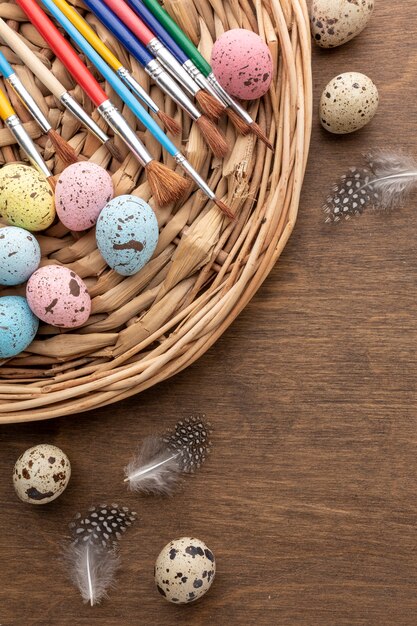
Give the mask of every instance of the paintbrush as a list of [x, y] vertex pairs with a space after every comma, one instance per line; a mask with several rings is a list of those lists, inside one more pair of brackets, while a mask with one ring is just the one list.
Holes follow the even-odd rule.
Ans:
[[102, 143], [106, 146], [113, 157], [120, 162], [123, 160], [122, 156], [112, 140], [84, 110], [78, 102], [73, 98], [62, 84], [58, 80], [50, 70], [48, 70], [36, 55], [24, 42], [14, 30], [12, 29], [0, 18], [0, 36], [4, 41], [26, 65], [32, 72], [65, 107], [72, 115], [76, 118]]
[[0, 50], [0, 71], [7, 82], [9, 84], [45, 134], [47, 134], [55, 148], [58, 155], [63, 161], [65, 165], [69, 165], [78, 161], [77, 155], [75, 151], [59, 134], [51, 125], [33, 98], [24, 86], [22, 82], [9, 63], [2, 52]]
[[56, 4], [61, 11], [71, 22], [90, 44], [133, 92], [143, 101], [150, 110], [154, 112], [163, 124], [165, 128], [174, 134], [178, 134], [181, 130], [180, 125], [171, 117], [159, 108], [151, 97], [132, 75], [128, 70], [102, 41], [90, 25], [80, 15], [73, 7], [64, 0], [54, 0]]
[[[92, 62], [116, 92], [144, 125], [175, 160], [190, 176], [207, 196], [230, 218], [234, 218], [229, 208], [221, 200], [217, 199], [214, 193], [196, 171], [148, 113], [126, 87], [112, 70], [92, 47], [76, 28], [62, 13], [52, 0], [42, 0], [43, 4], [54, 16], [65, 30], [77, 44], [82, 51]], [[109, 105], [101, 106], [97, 109], [104, 113], [106, 120], [111, 112]], [[160, 187], [167, 186], [166, 180], [160, 182]], [[34, 0], [17, 0], [25, 4]], [[165, 193], [169, 193], [169, 186]]]
[[211, 84], [190, 59], [148, 8], [139, 0], [126, 0], [127, 3], [146, 25], [174, 56], [183, 68], [201, 88], [208, 92], [216, 99], [217, 103], [216, 109], [212, 110], [213, 116], [217, 117], [226, 112], [226, 106]]
[[99, 0], [105, 3], [136, 36], [146, 47], [161, 63], [165, 68], [197, 101], [202, 109], [210, 119], [217, 120], [222, 112], [222, 107], [218, 99], [200, 87], [171, 52], [155, 34], [151, 31], [140, 17], [130, 7], [124, 0]]
[[[263, 131], [259, 126], [251, 117], [247, 111], [224, 90], [213, 74], [211, 67], [191, 41], [180, 28], [172, 18], [161, 6], [157, 0], [142, 0], [143, 4], [149, 9], [171, 36], [187, 55], [192, 62], [207, 79], [226, 106], [228, 116], [239, 132], [244, 135], [252, 132], [268, 146], [273, 151], [273, 147]], [[185, 68], [193, 76], [193, 70], [191, 64]], [[128, 1], [132, 4], [131, 0]]]
[[213, 123], [195, 107], [193, 103], [164, 69], [158, 60], [154, 58], [147, 48], [139, 41], [127, 27], [107, 6], [99, 0], [85, 0], [85, 3], [98, 18], [113, 34], [136, 60], [140, 63], [151, 78], [181, 107], [185, 110], [196, 123], [205, 140], [215, 155], [220, 158], [224, 157], [228, 151], [228, 145], [223, 135]]
[[[158, 204], [162, 206], [180, 199], [188, 188], [188, 183], [185, 179], [154, 159], [136, 135], [134, 131], [110, 100], [107, 95], [70, 45], [42, 9], [36, 4], [35, 0], [17, 0], [17, 2], [46, 41], [53, 51], [95, 104], [99, 113], [117, 135], [121, 138], [145, 169], [152, 192]], [[81, 37], [78, 32], [62, 14], [53, 2], [45, 3], [45, 5], [55, 17], [59, 17], [63, 20]], [[117, 79], [132, 99], [140, 106], [138, 102], [124, 86], [119, 79]], [[163, 134], [160, 128], [145, 111], [151, 121], [158, 129]], [[96, 54], [87, 42], [85, 43], [95, 55]]]
[[52, 174], [49, 170], [28, 133], [26, 131], [21, 121], [17, 115], [4, 92], [0, 88], [0, 116], [20, 146], [27, 156], [32, 165], [41, 173], [46, 177], [52, 189], [55, 190], [55, 181]]

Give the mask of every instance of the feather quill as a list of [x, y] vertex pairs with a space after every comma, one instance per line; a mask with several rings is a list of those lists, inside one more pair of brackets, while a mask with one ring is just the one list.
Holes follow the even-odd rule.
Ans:
[[411, 156], [388, 150], [377, 150], [364, 155], [365, 165], [361, 167], [351, 167], [333, 187], [323, 206], [326, 216], [326, 222], [338, 222], [343, 218], [348, 219], [353, 216], [362, 214], [366, 206], [381, 210], [391, 210], [401, 205], [412, 191], [417, 188], [417, 161]]
[[178, 486], [184, 473], [192, 473], [200, 467], [205, 460], [211, 446], [209, 438], [211, 432], [209, 426], [201, 416], [193, 416], [177, 423], [174, 429], [161, 436], [152, 435], [144, 440], [142, 445], [125, 469], [125, 480], [132, 491], [149, 494], [172, 495]]
[[103, 505], [90, 508], [88, 513], [83, 519], [79, 513], [74, 522], [70, 523], [71, 535], [70, 542], [64, 552], [69, 569], [69, 576], [74, 585], [78, 588], [84, 601], [93, 606], [106, 597], [110, 588], [114, 586], [115, 574], [120, 565], [120, 558], [117, 551], [117, 544], [123, 534], [136, 518], [136, 513], [131, 511], [127, 508], [112, 504], [111, 506]]

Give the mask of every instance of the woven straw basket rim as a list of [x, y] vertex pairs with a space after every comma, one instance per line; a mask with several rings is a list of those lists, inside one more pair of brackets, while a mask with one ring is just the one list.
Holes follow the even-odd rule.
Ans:
[[[93, 230], [76, 239], [58, 223], [38, 237], [42, 251], [42, 264], [57, 263], [70, 268], [85, 280], [92, 298], [92, 315], [84, 327], [68, 332], [42, 325], [35, 340], [22, 355], [0, 363], [0, 423], [23, 422], [79, 413], [126, 398], [170, 377], [194, 362], [217, 340], [253, 296], [281, 255], [295, 223], [309, 146], [312, 119], [311, 50], [308, 11], [304, 0], [262, 0], [253, 4], [245, 0], [165, 0], [164, 5], [208, 59], [214, 41], [225, 29], [244, 28], [258, 32], [270, 47], [276, 70], [269, 93], [260, 101], [248, 102], [248, 109], [274, 145], [274, 154], [252, 135], [238, 136], [225, 115], [219, 123], [232, 149], [223, 162], [210, 154], [194, 125], [150, 82], [140, 67], [83, 7], [81, 0], [72, 0], [72, 4], [80, 8], [105, 42], [149, 91], [160, 107], [182, 124], [182, 148], [188, 159], [233, 210], [237, 218], [233, 224], [194, 187], [183, 202], [160, 209], [154, 204], [146, 178], [132, 155], [124, 151], [122, 165], [113, 160], [107, 149], [81, 127], [8, 48], [0, 47], [58, 131], [80, 155], [110, 170], [117, 195], [132, 193], [150, 202], [156, 212], [160, 229], [159, 245], [151, 261], [137, 275], [124, 279], [108, 268], [96, 248]], [[16, 4], [0, 2], [0, 16], [20, 34], [97, 122], [99, 116]], [[54, 174], [63, 168], [51, 145], [13, 95], [8, 92], [14, 106]], [[0, 157], [2, 163], [23, 160], [7, 128], [0, 129]], [[138, 125], [138, 134], [153, 155], [175, 170], [173, 159], [162, 152], [151, 135]], [[106, 83], [105, 90], [131, 124], [137, 122]], [[24, 287], [0, 290], [0, 295], [24, 294]]]

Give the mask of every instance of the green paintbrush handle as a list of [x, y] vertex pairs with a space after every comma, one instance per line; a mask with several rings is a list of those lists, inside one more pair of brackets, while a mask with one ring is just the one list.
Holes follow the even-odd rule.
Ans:
[[186, 54], [203, 75], [207, 77], [212, 72], [211, 67], [191, 41], [180, 28], [167, 12], [162, 8], [157, 0], [142, 0], [143, 4], [151, 11], [161, 24]]

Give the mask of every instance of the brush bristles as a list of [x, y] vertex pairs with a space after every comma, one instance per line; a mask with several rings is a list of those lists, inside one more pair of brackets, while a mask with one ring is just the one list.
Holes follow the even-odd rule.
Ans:
[[47, 176], [47, 180], [53, 192], [55, 193], [56, 184], [56, 180], [54, 176], [52, 175], [48, 177]]
[[238, 132], [244, 136], [248, 135], [251, 131], [251, 128], [249, 124], [247, 124], [243, 118], [230, 107], [226, 108], [226, 112], [230, 120]]
[[120, 163], [124, 162], [123, 161], [123, 157], [120, 151], [119, 150], [115, 145], [113, 139], [109, 139], [105, 142], [104, 146], [105, 145], [112, 156], [114, 158]]
[[214, 201], [218, 208], [220, 208], [223, 213], [230, 219], [234, 221], [236, 220], [236, 218], [231, 209], [225, 203], [220, 200], [216, 198]]
[[264, 132], [261, 128], [256, 122], [252, 122], [250, 126], [252, 131], [269, 149], [273, 152], [274, 152], [274, 150], [273, 146], [266, 136]]
[[223, 158], [228, 153], [229, 149], [228, 145], [224, 136], [218, 128], [206, 117], [203, 115], [198, 118], [196, 122], [206, 142], [215, 156], [219, 158]]
[[47, 134], [55, 148], [57, 155], [61, 158], [65, 165], [70, 165], [74, 163], [78, 162], [78, 156], [74, 149], [61, 137], [57, 131], [51, 128]]
[[171, 132], [172, 134], [177, 135], [181, 132], [181, 126], [171, 117], [160, 109], [157, 113], [157, 115], [167, 131]]
[[190, 183], [184, 178], [157, 161], [153, 160], [146, 167], [148, 181], [154, 196], [159, 206], [164, 206], [173, 202], [180, 200], [189, 188]]
[[202, 89], [197, 92], [195, 97], [201, 108], [209, 118], [213, 121], [217, 121], [222, 114], [225, 110], [225, 106], [219, 101], [211, 94]]

